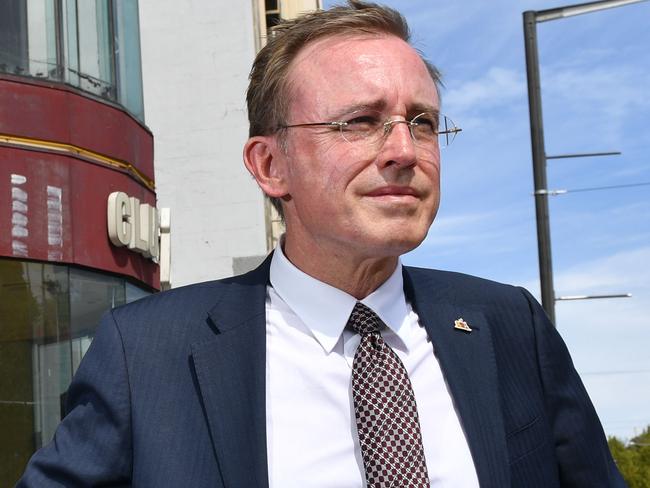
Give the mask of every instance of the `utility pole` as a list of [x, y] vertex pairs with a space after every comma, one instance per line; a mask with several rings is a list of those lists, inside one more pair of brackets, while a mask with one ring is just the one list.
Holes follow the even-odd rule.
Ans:
[[[555, 323], [555, 296], [553, 280], [553, 276], [548, 198], [549, 192], [547, 184], [546, 165], [547, 157], [545, 151], [543, 125], [541, 90], [538, 51], [537, 44], [537, 23], [549, 21], [645, 1], [648, 0], [604, 0], [537, 11], [527, 11], [523, 13], [527, 78], [534, 182], [534, 191], [536, 214], [539, 268], [542, 305], [554, 325]], [[576, 157], [580, 155], [566, 155], [562, 157]]]
[[524, 22], [525, 48], [528, 90], [529, 109], [534, 185], [534, 191], [538, 245], [538, 255], [542, 305], [554, 325], [555, 323], [555, 296], [554, 291], [548, 197], [547, 189], [546, 160], [544, 140], [541, 93], [537, 39], [536, 11], [527, 11], [523, 13]]

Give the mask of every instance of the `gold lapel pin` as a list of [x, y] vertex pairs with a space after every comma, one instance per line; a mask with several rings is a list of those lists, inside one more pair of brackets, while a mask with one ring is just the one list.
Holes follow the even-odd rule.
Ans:
[[463, 318], [460, 318], [454, 321], [454, 328], [460, 330], [467, 332], [472, 332], [472, 329]]

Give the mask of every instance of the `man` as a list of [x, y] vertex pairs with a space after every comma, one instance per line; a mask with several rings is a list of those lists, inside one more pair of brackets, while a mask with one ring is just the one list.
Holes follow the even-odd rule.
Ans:
[[423, 241], [439, 204], [439, 137], [446, 135], [439, 118], [438, 74], [408, 44], [408, 28], [395, 11], [359, 2], [282, 24], [254, 63], [248, 95], [251, 136], [244, 150], [245, 165], [284, 216], [287, 230], [281, 245], [257, 270], [239, 277], [182, 288], [145, 299], [107, 313], [69, 391], [70, 409], [52, 443], [34, 456], [19, 486], [165, 486], [286, 487], [433, 486], [456, 487], [607, 487], [624, 485], [611, 459], [601, 426], [563, 344], [537, 303], [526, 291], [462, 275], [401, 267], [398, 257]]

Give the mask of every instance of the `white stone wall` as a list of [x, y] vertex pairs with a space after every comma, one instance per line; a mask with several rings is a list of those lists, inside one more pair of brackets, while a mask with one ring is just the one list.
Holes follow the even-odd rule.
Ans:
[[252, 1], [196, 0], [181, 2], [174, 0], [139, 0], [146, 125], [153, 131], [155, 146], [155, 174], [159, 207], [171, 208], [172, 287], [233, 275], [233, 262], [253, 262], [252, 256], [262, 258], [266, 253], [266, 240], [263, 196], [242, 164], [242, 148], [247, 137], [248, 125], [245, 108], [245, 92], [249, 70], [255, 53]]

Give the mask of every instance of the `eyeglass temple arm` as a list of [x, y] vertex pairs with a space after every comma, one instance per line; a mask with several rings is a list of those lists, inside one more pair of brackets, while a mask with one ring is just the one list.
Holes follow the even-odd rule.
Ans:
[[340, 127], [348, 125], [348, 123], [346, 122], [318, 122], [316, 123], [307, 123], [287, 125], [280, 126], [280, 128], [305, 127], [316, 126], [325, 126]]

